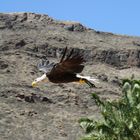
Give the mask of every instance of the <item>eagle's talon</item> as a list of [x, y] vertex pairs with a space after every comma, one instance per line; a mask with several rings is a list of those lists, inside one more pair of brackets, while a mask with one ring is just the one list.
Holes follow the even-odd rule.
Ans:
[[79, 82], [80, 84], [84, 84], [85, 82], [85, 80], [84, 79], [80, 79]]

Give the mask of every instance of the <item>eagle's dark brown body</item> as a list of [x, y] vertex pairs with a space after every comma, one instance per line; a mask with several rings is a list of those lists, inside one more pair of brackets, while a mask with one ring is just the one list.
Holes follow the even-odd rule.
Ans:
[[81, 64], [85, 61], [83, 57], [84, 56], [81, 56], [78, 52], [77, 54], [73, 54], [73, 51], [75, 50], [72, 49], [69, 54], [68, 53], [66, 57], [67, 47], [66, 47], [64, 51], [63, 55], [59, 63], [55, 64], [51, 71], [50, 72], [46, 74], [49, 80], [54, 83], [61, 83], [76, 82], [80, 80], [80, 78], [76, 77], [76, 74], [82, 72], [82, 71], [84, 67], [85, 66]]
[[81, 63], [85, 62], [84, 58], [82, 57], [84, 56], [79, 53], [75, 54], [73, 54], [74, 49], [72, 49], [70, 53], [66, 56], [67, 48], [67, 46], [64, 51], [63, 55], [59, 63], [55, 64], [52, 69], [49, 73], [46, 73], [47, 78], [48, 76], [49, 81], [53, 82], [54, 83], [62, 83], [75, 82], [79, 82], [81, 80], [88, 84], [91, 87], [96, 87], [91, 82], [86, 79], [77, 77], [77, 73], [81, 73], [84, 67], [85, 66]]
[[47, 76], [50, 82], [57, 83], [64, 83], [73, 82], [77, 82], [81, 79], [77, 77], [76, 78], [76, 74], [70, 73], [64, 73], [60, 75], [58, 75], [56, 76], [58, 77], [49, 75]]

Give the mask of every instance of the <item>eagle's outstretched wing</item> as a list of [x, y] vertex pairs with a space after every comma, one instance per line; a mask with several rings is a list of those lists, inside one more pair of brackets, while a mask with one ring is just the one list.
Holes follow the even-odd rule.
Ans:
[[39, 62], [37, 66], [39, 70], [45, 72], [45, 73], [49, 73], [52, 69], [54, 67], [55, 63], [52, 62], [51, 64], [49, 61], [50, 60], [41, 60], [40, 64]]
[[74, 50], [73, 48], [67, 56], [66, 57], [67, 51], [67, 46], [64, 51], [63, 55], [60, 61], [60, 62], [55, 65], [54, 66], [50, 72], [50, 75], [56, 76], [57, 75], [62, 75], [68, 73], [76, 73], [74, 74], [78, 73], [82, 72], [82, 71], [84, 67], [85, 66], [81, 64], [86, 61], [84, 60], [83, 56], [79, 53], [75, 54], [74, 53], [73, 54]]

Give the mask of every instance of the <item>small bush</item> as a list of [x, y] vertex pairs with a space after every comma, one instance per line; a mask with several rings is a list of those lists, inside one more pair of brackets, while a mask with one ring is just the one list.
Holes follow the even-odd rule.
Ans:
[[103, 119], [100, 121], [95, 121], [87, 118], [83, 118], [79, 120], [80, 124], [81, 127], [85, 130], [86, 134], [84, 138], [81, 139], [84, 140], [140, 140], [140, 81], [136, 80], [124, 80], [122, 90], [123, 94], [121, 98], [121, 99], [114, 101], [102, 101], [98, 95], [94, 94], [92, 94], [92, 96], [95, 101], [97, 106], [100, 108]]

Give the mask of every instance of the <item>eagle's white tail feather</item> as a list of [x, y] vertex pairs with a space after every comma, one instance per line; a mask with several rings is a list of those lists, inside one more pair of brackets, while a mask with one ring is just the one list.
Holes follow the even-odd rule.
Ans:
[[81, 78], [88, 79], [86, 80], [92, 81], [98, 83], [99, 83], [98, 79], [88, 76], [82, 76], [78, 74], [77, 73], [76, 77]]

